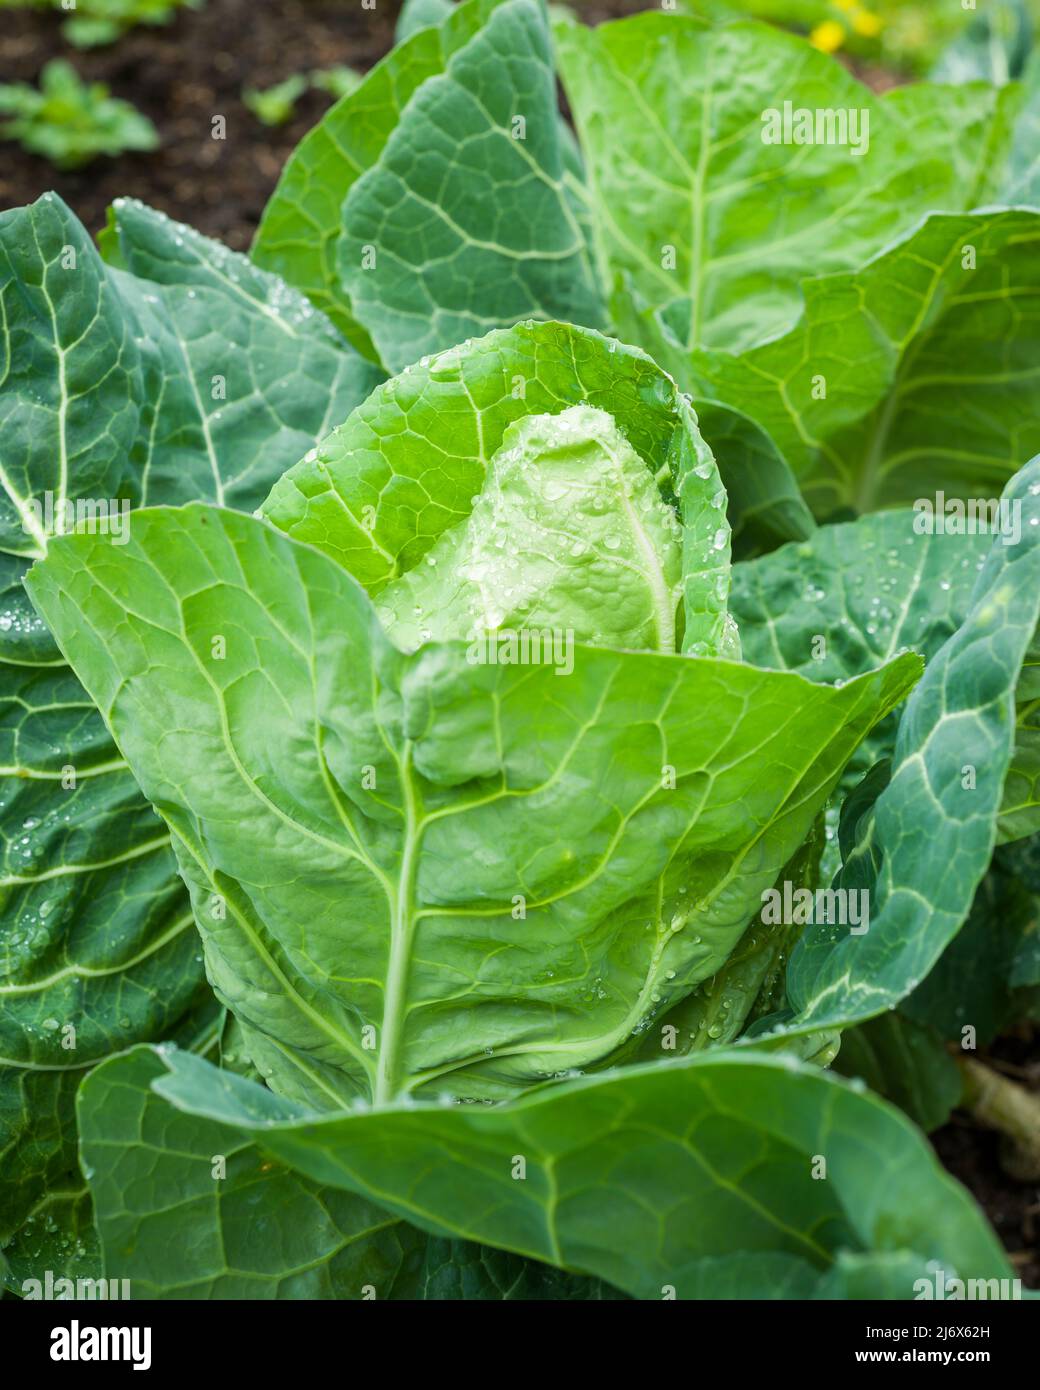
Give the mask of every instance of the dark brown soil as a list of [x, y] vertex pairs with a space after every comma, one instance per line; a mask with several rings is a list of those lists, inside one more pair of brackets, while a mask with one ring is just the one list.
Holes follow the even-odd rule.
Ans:
[[[265, 88], [293, 74], [345, 63], [364, 72], [391, 46], [399, 0], [377, 0], [376, 10], [364, 10], [356, 0], [208, 0], [201, 10], [182, 10], [170, 26], [136, 29], [112, 46], [84, 53], [73, 49], [61, 39], [59, 14], [1, 11], [0, 80], [35, 81], [44, 63], [57, 55], [71, 59], [83, 78], [108, 82], [114, 95], [131, 101], [157, 125], [162, 144], [159, 152], [99, 160], [85, 170], [65, 174], [8, 142], [0, 146], [0, 209], [31, 202], [47, 189], [56, 189], [94, 233], [104, 225], [107, 206], [117, 195], [134, 195], [237, 249], [246, 249], [287, 156], [331, 101], [318, 91], [306, 92], [287, 126], [267, 128], [241, 103], [243, 86]], [[1040, 1189], [1007, 1178], [1000, 1167], [997, 1138], [959, 1118], [934, 1136], [943, 1163], [977, 1196], [1008, 1248], [1026, 1285], [1040, 1288]], [[592, 0], [581, 7], [590, 23], [647, 7], [647, 0]], [[859, 75], [879, 89], [891, 84], [891, 75], [874, 70]], [[227, 140], [211, 139], [212, 117], [226, 116]]]
[[[930, 1137], [945, 1167], [976, 1196], [1000, 1237], [1026, 1288], [1040, 1289], [1040, 1182], [1023, 1182], [1009, 1175], [1001, 1159], [1001, 1136], [982, 1128], [961, 1112], [956, 1112], [950, 1123]], [[1028, 1090], [1040, 1094], [1040, 1024], [1022, 1023], [1012, 1028], [990, 1045], [978, 1060]]]
[[[4, 37], [0, 40], [0, 68], [6, 80], [35, 81], [44, 62], [59, 55], [70, 59], [83, 78], [107, 81], [114, 95], [131, 101], [156, 124], [162, 143], [158, 152], [100, 159], [85, 169], [66, 174], [10, 143], [3, 144], [0, 165], [0, 207], [30, 202], [50, 187], [59, 192], [92, 232], [104, 225], [106, 208], [116, 196], [132, 194], [240, 250], [248, 247], [261, 212], [287, 156], [332, 100], [318, 90], [305, 93], [290, 124], [266, 128], [240, 101], [243, 86], [265, 88], [293, 74], [343, 64], [367, 70], [391, 47], [397, 4], [382, 0], [372, 12], [349, 0], [210, 0], [200, 11], [182, 10], [169, 26], [134, 29], [112, 46], [80, 53], [61, 40], [61, 15], [3, 12]], [[211, 138], [212, 117], [226, 116], [227, 140]]]
[[1040, 1289], [1040, 1184], [1025, 1184], [1008, 1177], [1001, 1168], [999, 1135], [977, 1127], [959, 1115], [955, 1115], [954, 1120], [931, 1137], [943, 1165], [972, 1192], [983, 1208], [1005, 1247], [1018, 1275], [1026, 1288]]

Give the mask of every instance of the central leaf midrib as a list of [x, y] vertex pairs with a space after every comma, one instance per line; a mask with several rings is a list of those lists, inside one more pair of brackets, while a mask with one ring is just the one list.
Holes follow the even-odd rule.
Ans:
[[412, 942], [416, 922], [415, 901], [415, 885], [422, 829], [412, 776], [413, 743], [407, 739], [399, 765], [404, 817], [403, 843], [397, 888], [392, 905], [388, 962], [383, 1014], [380, 1032], [378, 1061], [372, 1098], [377, 1105], [395, 1099], [400, 1089], [401, 1054], [406, 1017]]
[[630, 527], [638, 552], [643, 561], [643, 573], [650, 591], [658, 651], [669, 654], [675, 653], [675, 605], [658, 555], [632, 505], [632, 501], [619, 460], [612, 450], [612, 458], [617, 469], [619, 498]]

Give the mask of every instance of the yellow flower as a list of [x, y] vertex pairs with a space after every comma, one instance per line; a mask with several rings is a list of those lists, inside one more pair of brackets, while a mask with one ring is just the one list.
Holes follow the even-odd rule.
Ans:
[[821, 51], [828, 53], [834, 53], [841, 46], [845, 38], [846, 31], [840, 23], [834, 20], [827, 20], [816, 26], [810, 34], [810, 42]]
[[866, 10], [858, 9], [853, 13], [852, 24], [856, 33], [865, 37], [876, 37], [882, 30], [883, 22], [880, 17]]

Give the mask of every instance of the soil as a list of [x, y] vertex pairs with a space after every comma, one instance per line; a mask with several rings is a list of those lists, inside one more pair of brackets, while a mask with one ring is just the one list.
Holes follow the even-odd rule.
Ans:
[[[1022, 1181], [1010, 1176], [1003, 1165], [1001, 1136], [980, 1126], [962, 1112], [955, 1112], [950, 1123], [929, 1136], [944, 1166], [975, 1195], [999, 1235], [1025, 1288], [1040, 1289], [1040, 1181]], [[979, 1056], [979, 1061], [1030, 1091], [1040, 1094], [1040, 1024], [1023, 1023], [1007, 1031]]]
[[[35, 81], [45, 61], [58, 56], [70, 59], [83, 78], [107, 82], [115, 96], [129, 100], [155, 123], [162, 143], [158, 152], [98, 160], [87, 168], [66, 174], [12, 144], [4, 144], [0, 175], [0, 207], [29, 203], [50, 187], [60, 194], [93, 233], [103, 227], [107, 207], [116, 196], [132, 194], [239, 250], [247, 249], [262, 211], [289, 153], [332, 101], [321, 91], [306, 91], [288, 125], [265, 127], [241, 102], [242, 87], [266, 88], [293, 74], [341, 64], [367, 70], [391, 47], [397, 5], [380, 0], [372, 12], [351, 0], [209, 0], [201, 10], [182, 9], [168, 26], [135, 28], [109, 47], [79, 52], [62, 40], [60, 14], [3, 11], [0, 65], [4, 80]], [[216, 113], [227, 117], [227, 139], [211, 139], [211, 120]]]
[[[0, 209], [31, 202], [48, 189], [56, 190], [95, 234], [104, 224], [108, 205], [117, 196], [131, 194], [239, 250], [247, 250], [263, 208], [291, 151], [332, 100], [318, 90], [304, 93], [289, 124], [266, 128], [240, 101], [243, 87], [266, 88], [293, 74], [343, 64], [366, 72], [391, 46], [399, 0], [376, 0], [376, 10], [364, 10], [356, 0], [210, 0], [199, 10], [181, 10], [169, 26], [134, 29], [113, 46], [80, 53], [61, 40], [60, 14], [1, 11], [0, 81], [35, 81], [44, 63], [57, 55], [71, 59], [83, 78], [108, 82], [114, 95], [131, 101], [155, 123], [162, 143], [159, 152], [98, 161], [87, 169], [66, 174], [9, 142], [0, 146]], [[957, 1116], [932, 1138], [947, 1168], [976, 1195], [1005, 1244], [1026, 1286], [1040, 1288], [1040, 1186], [1013, 1181], [1000, 1167], [998, 1138]], [[591, 23], [646, 8], [646, 0], [590, 0], [581, 9]], [[875, 69], [858, 74], [878, 90], [892, 85], [892, 76]], [[211, 120], [216, 113], [227, 117], [227, 140], [211, 139]]]
[[1006, 1175], [1000, 1165], [1000, 1139], [996, 1134], [979, 1128], [958, 1113], [952, 1122], [932, 1135], [931, 1139], [944, 1166], [972, 1193], [983, 1208], [1006, 1249], [1017, 1274], [1025, 1288], [1040, 1289], [1040, 1184], [1023, 1184]]

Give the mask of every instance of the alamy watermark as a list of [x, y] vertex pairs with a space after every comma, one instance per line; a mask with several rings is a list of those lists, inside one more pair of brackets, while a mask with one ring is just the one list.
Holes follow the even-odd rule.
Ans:
[[764, 925], [799, 925], [814, 924], [846, 926], [851, 936], [865, 934], [869, 928], [869, 892], [865, 889], [845, 889], [819, 888], [814, 890], [797, 886], [786, 879], [779, 886], [763, 891], [760, 918]]
[[574, 668], [574, 633], [572, 629], [501, 629], [472, 632], [466, 654], [466, 661], [472, 665], [551, 665], [558, 676], [570, 675]]
[[847, 147], [852, 158], [861, 158], [868, 153], [870, 141], [870, 110], [865, 108], [817, 108], [797, 107], [788, 99], [781, 108], [767, 108], [761, 112], [762, 129], [761, 136], [763, 145], [825, 145]]
[[52, 1270], [45, 1270], [43, 1279], [30, 1278], [22, 1281], [22, 1292], [26, 1300], [93, 1301], [130, 1300], [130, 1281], [126, 1279], [115, 1279], [79, 1277], [75, 1279], [65, 1276], [55, 1276]]
[[129, 539], [129, 523], [130, 503], [128, 499], [57, 498], [49, 489], [40, 497], [28, 498], [25, 504], [36, 526], [30, 526], [28, 518], [23, 519], [23, 528], [30, 533], [34, 530], [45, 535], [67, 534], [79, 529], [95, 534], [111, 535], [113, 545], [124, 545]]
[[1004, 497], [967, 499], [949, 498], [940, 490], [933, 498], [919, 498], [913, 502], [913, 529], [915, 534], [975, 535], [980, 534], [999, 535], [1004, 545], [1018, 544], [1022, 534], [1022, 500]]
[[914, 1300], [919, 1301], [1012, 1301], [1022, 1299], [1022, 1281], [1018, 1278], [972, 1278], [965, 1280], [948, 1276], [943, 1270], [939, 1269], [929, 1278], [919, 1278], [913, 1282]]
[[120, 1361], [131, 1362], [133, 1371], [150, 1369], [152, 1364], [151, 1341], [151, 1326], [113, 1326], [95, 1327], [73, 1319], [68, 1327], [55, 1327], [51, 1333], [50, 1359], [54, 1361], [77, 1362], [101, 1362]]

